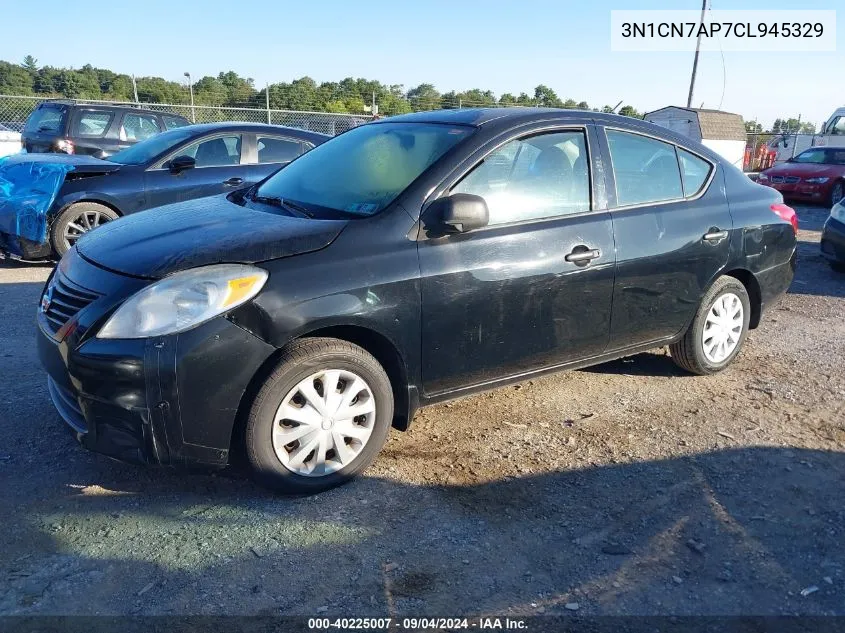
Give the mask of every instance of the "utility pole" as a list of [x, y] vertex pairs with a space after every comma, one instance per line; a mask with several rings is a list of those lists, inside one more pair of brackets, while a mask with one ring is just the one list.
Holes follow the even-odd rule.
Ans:
[[[701, 35], [701, 31], [699, 30], [696, 46], [692, 71], [691, 76], [690, 85], [687, 103], [687, 108], [691, 108], [698, 63], [700, 51]], [[703, 25], [707, 4], [707, 0], [702, 0], [702, 7], [700, 25]]]
[[266, 83], [265, 90], [265, 95], [267, 114], [267, 124], [271, 124], [270, 100], [269, 95], [269, 83]]
[[192, 123], [195, 123], [195, 115], [194, 100], [192, 86], [191, 76], [189, 72], [185, 72], [184, 75], [187, 79], [190, 94], [190, 98], [191, 112]]
[[137, 87], [135, 75], [133, 73], [132, 77], [132, 81], [134, 97], [136, 104], [140, 105], [140, 103], [138, 97]]

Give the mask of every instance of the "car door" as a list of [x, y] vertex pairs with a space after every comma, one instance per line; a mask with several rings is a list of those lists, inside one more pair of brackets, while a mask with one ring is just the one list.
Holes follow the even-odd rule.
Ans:
[[254, 141], [254, 145], [250, 144], [250, 148], [255, 150], [249, 161], [251, 163], [248, 180], [250, 184], [260, 181], [290, 162], [313, 147], [311, 144], [294, 138], [270, 134], [249, 135], [250, 141]]
[[680, 333], [692, 319], [706, 289], [728, 260], [732, 219], [721, 182], [718, 164], [695, 152], [642, 132], [607, 127], [600, 136], [610, 169], [609, 195], [616, 245], [616, 274], [609, 351], [665, 340]]
[[[147, 208], [223, 193], [241, 187], [246, 179], [249, 166], [243, 162], [242, 144], [242, 134], [237, 132], [228, 132], [205, 136], [194, 142], [175, 151], [152, 166], [145, 172], [144, 181]], [[195, 160], [195, 167], [175, 172], [168, 167], [169, 161], [178, 156], [188, 156]]]
[[614, 273], [614, 244], [610, 215], [597, 200], [595, 187], [590, 185], [594, 168], [589, 139], [594, 133], [589, 125], [579, 125], [523, 133], [506, 139], [442, 194], [467, 193], [484, 197], [489, 209], [489, 225], [470, 232], [420, 239], [418, 249], [421, 269], [423, 386], [426, 395], [432, 396], [603, 353], [608, 341]]

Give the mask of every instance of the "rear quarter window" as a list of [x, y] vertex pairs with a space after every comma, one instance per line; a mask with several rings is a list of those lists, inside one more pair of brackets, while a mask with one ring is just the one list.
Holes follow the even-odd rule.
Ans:
[[60, 133], [63, 129], [66, 113], [65, 108], [53, 107], [39, 107], [30, 115], [24, 128], [24, 132]]

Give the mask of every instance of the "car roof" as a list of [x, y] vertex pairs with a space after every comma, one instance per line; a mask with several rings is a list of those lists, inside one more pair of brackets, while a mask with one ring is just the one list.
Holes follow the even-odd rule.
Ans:
[[187, 126], [183, 126], [177, 129], [190, 129], [199, 133], [203, 133], [211, 131], [242, 131], [261, 132], [292, 135], [304, 139], [311, 139], [323, 141], [327, 140], [332, 137], [326, 134], [292, 127], [260, 123], [240, 122], [222, 122], [218, 123], [208, 123], [194, 124]]
[[503, 107], [501, 108], [473, 108], [433, 110], [391, 117], [379, 120], [373, 123], [404, 122], [437, 123], [467, 125], [479, 127], [495, 122], [529, 123], [535, 121], [582, 119], [588, 118], [603, 123], [629, 126], [633, 123], [642, 124], [655, 130], [667, 131], [666, 129], [642, 120], [617, 114], [610, 114], [588, 110], [533, 107]]

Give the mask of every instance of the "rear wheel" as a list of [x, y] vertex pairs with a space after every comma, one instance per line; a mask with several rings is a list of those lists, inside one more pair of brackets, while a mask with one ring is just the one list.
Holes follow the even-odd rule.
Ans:
[[723, 276], [716, 280], [704, 297], [693, 321], [683, 338], [670, 346], [670, 352], [674, 362], [691, 373], [705, 375], [716, 373], [727, 367], [734, 359], [739, 352], [747, 334], [751, 312], [748, 294], [743, 284], [733, 277]]
[[59, 257], [63, 256], [76, 242], [85, 233], [107, 222], [117, 219], [119, 215], [112, 209], [104, 205], [92, 202], [82, 202], [71, 205], [62, 212], [53, 224], [51, 230], [51, 239], [54, 250]]
[[372, 463], [385, 442], [393, 418], [393, 396], [389, 378], [379, 363], [363, 349], [349, 342], [328, 338], [307, 338], [295, 342], [286, 349], [277, 367], [261, 387], [250, 409], [244, 438], [247, 457], [257, 480], [264, 485], [287, 493], [314, 493], [345, 483]]

